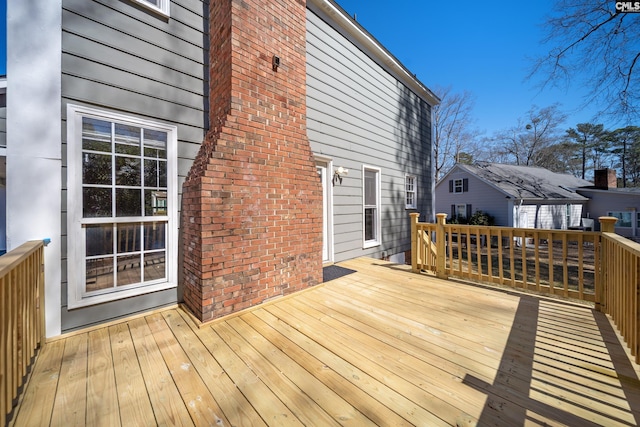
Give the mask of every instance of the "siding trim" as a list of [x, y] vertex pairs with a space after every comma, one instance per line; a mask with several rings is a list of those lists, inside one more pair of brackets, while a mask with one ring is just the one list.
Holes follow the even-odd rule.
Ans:
[[8, 82], [11, 87], [7, 92], [7, 203], [7, 248], [10, 250], [29, 240], [51, 238], [51, 242], [45, 250], [45, 333], [48, 338], [61, 333], [61, 261], [62, 241], [61, 237], [62, 209], [62, 118], [61, 105], [62, 0], [41, 1], [36, 9], [32, 3], [21, 0], [7, 0], [7, 68]]

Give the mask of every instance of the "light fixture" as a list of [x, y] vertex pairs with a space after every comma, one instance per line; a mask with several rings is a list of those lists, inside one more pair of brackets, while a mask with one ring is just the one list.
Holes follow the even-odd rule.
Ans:
[[335, 187], [336, 181], [338, 181], [341, 185], [342, 181], [342, 177], [347, 175], [349, 170], [341, 166], [334, 171], [332, 182]]
[[280, 65], [280, 57], [276, 55], [275, 54], [272, 58], [272, 67], [273, 71], [277, 71], [277, 70]]

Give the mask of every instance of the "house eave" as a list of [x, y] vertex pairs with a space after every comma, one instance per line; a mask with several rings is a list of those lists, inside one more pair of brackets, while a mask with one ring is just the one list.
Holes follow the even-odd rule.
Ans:
[[363, 27], [348, 15], [338, 4], [331, 0], [308, 0], [307, 7], [313, 11], [319, 10], [332, 19], [334, 24], [338, 26], [364, 48], [373, 59], [390, 72], [403, 83], [406, 85], [431, 106], [434, 106], [440, 103], [440, 99], [411, 73], [407, 68]]

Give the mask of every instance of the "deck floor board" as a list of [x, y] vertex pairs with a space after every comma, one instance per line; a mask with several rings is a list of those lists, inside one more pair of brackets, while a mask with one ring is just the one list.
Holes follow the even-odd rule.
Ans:
[[412, 274], [407, 267], [361, 257], [338, 265], [356, 271], [311, 289], [222, 318], [200, 328], [182, 308], [170, 308], [48, 342], [40, 352], [10, 425], [16, 427], [66, 425], [214, 425], [218, 426], [375, 425], [471, 425], [631, 426], [640, 424], [640, 367], [633, 363], [609, 319], [587, 306], [455, 281], [445, 281], [426, 274]]

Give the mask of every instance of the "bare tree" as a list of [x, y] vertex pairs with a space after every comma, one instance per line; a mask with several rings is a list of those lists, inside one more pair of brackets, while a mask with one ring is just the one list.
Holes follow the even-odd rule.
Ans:
[[504, 160], [517, 165], [536, 166], [544, 166], [544, 160], [546, 156], [546, 149], [550, 146], [557, 143], [559, 139], [559, 128], [566, 118], [565, 114], [560, 111], [558, 103], [547, 107], [541, 108], [534, 106], [529, 110], [524, 118], [520, 118], [515, 126], [497, 133], [492, 140], [497, 151], [496, 155]]
[[433, 125], [435, 136], [433, 146], [434, 151], [435, 177], [436, 183], [443, 173], [456, 163], [458, 159], [464, 157], [465, 161], [473, 157], [474, 148], [473, 141], [478, 132], [472, 128], [472, 112], [474, 105], [473, 95], [467, 91], [456, 93], [449, 87], [436, 87], [433, 92], [442, 100], [434, 109], [434, 121]]
[[535, 60], [530, 76], [539, 75], [544, 76], [542, 87], [547, 85], [565, 87], [573, 81], [590, 88], [583, 105], [596, 103], [603, 112], [632, 119], [638, 117], [637, 101], [640, 97], [640, 81], [637, 68], [640, 57], [640, 27], [637, 13], [624, 13], [616, 10], [618, 2], [606, 0], [557, 0], [554, 4], [553, 13], [546, 20], [544, 24], [547, 34], [543, 42], [549, 46], [548, 54]]

